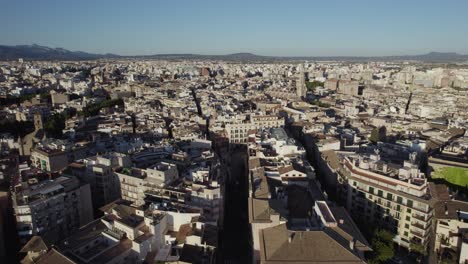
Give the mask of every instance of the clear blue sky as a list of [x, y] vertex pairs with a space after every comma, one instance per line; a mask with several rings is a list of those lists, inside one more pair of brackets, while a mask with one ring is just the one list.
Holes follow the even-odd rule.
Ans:
[[99, 53], [115, 53], [125, 55], [169, 53], [225, 54], [240, 52], [250, 52], [263, 55], [306, 56], [347, 55], [389, 55], [420, 54], [432, 51], [468, 53], [468, 0], [330, 0], [249, 0], [146, 0], [108, 0], [0, 0], [0, 45], [34, 44]]

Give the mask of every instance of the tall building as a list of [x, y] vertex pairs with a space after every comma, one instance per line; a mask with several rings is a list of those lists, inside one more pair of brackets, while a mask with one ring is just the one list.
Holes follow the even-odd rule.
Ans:
[[379, 154], [356, 154], [348, 156], [341, 157], [339, 161], [344, 167], [339, 173], [346, 177], [337, 179], [343, 183], [346, 195], [346, 207], [356, 221], [366, 221], [372, 226], [385, 228], [394, 234], [394, 240], [398, 245], [409, 248], [412, 243], [427, 246], [430, 240], [431, 225], [433, 217], [432, 198], [427, 180], [419, 170], [414, 159], [404, 162], [403, 166], [396, 165], [382, 160]]
[[296, 94], [298, 97], [302, 97], [306, 95], [307, 91], [307, 88], [305, 83], [306, 79], [306, 74], [304, 71], [304, 69], [303, 64], [299, 64], [298, 69], [299, 74], [298, 78], [296, 82]]
[[91, 194], [89, 184], [83, 184], [75, 177], [62, 175], [53, 179], [50, 174], [45, 174], [36, 169], [22, 171], [13, 182], [12, 194], [12, 202], [16, 217], [17, 228], [21, 243], [26, 243], [32, 236], [39, 235], [47, 242], [52, 243], [62, 239], [93, 219], [93, 214], [91, 200]]
[[115, 152], [110, 152], [105, 154], [87, 158], [79, 162], [74, 162], [69, 165], [73, 175], [85, 182], [90, 184], [93, 202], [93, 207], [96, 209], [104, 205], [112, 202], [120, 198], [120, 186], [118, 177], [114, 171], [120, 167], [131, 167], [132, 163], [131, 162], [130, 156]]

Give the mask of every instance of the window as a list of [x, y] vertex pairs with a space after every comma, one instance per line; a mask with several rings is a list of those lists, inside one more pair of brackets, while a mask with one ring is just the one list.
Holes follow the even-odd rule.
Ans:
[[404, 203], [403, 202], [403, 201], [402, 197], [398, 196], [397, 198], [397, 202], [400, 204]]
[[407, 208], [407, 213], [411, 213], [413, 211], [409, 208]]
[[406, 216], [406, 221], [410, 221], [410, 216]]
[[413, 207], [413, 201], [411, 200], [407, 200], [407, 206], [409, 207]]
[[409, 229], [409, 224], [405, 224], [405, 228], [408, 229]]
[[357, 182], [355, 180], [353, 183], [353, 186], [357, 186]]
[[387, 193], [387, 198], [388, 200], [392, 200], [393, 198], [391, 193]]
[[382, 190], [378, 190], [378, 195], [379, 197], [383, 197], [383, 191]]
[[369, 193], [374, 194], [374, 188], [373, 187], [369, 187]]
[[408, 237], [408, 232], [406, 230], [404, 233], [405, 238], [406, 237]]

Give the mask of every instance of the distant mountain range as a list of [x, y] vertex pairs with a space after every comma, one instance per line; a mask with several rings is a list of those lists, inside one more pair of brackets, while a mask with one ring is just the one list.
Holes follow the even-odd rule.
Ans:
[[35, 44], [31, 45], [24, 45], [10, 46], [0, 45], [0, 60], [12, 60], [20, 58], [31, 60], [87, 60], [92, 59], [107, 58], [118, 57], [118, 55], [112, 54], [95, 54], [78, 51], [71, 51], [61, 48], [52, 48]]
[[368, 57], [360, 56], [300, 56], [296, 57], [274, 56], [263, 56], [250, 53], [239, 53], [224, 55], [210, 55], [188, 54], [162, 54], [134, 56], [122, 56], [114, 54], [96, 54], [79, 51], [71, 51], [61, 48], [52, 48], [35, 44], [31, 45], [22, 45], [12, 46], [0, 45], [0, 60], [14, 60], [21, 58], [28, 60], [83, 60], [128, 58], [129, 59], [155, 59], [178, 60], [185, 59], [204, 60], [249, 61], [292, 61], [296, 60], [323, 61], [413, 61], [436, 62], [463, 62], [468, 61], [468, 55], [462, 55], [457, 53], [447, 52], [432, 52], [427, 54], [419, 55], [391, 56], [372, 56]]

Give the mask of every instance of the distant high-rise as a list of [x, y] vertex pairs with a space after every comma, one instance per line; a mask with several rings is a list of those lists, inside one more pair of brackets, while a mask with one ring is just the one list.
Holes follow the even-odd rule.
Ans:
[[296, 95], [299, 97], [305, 96], [307, 91], [305, 82], [306, 78], [306, 77], [303, 66], [302, 64], [299, 64], [298, 69], [299, 74], [298, 79], [296, 82]]

